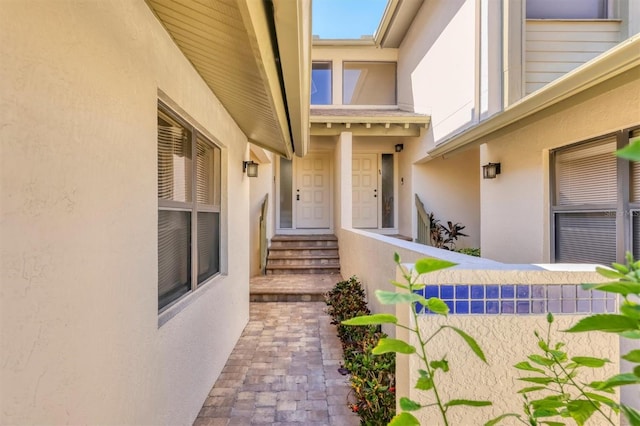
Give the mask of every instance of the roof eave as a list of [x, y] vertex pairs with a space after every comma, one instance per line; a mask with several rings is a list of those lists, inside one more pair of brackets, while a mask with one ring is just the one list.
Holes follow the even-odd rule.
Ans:
[[274, 8], [274, 16], [280, 60], [286, 95], [289, 122], [295, 154], [301, 157], [308, 153], [309, 139], [309, 119], [311, 60], [311, 0], [301, 0], [294, 2], [287, 0], [273, 0]]

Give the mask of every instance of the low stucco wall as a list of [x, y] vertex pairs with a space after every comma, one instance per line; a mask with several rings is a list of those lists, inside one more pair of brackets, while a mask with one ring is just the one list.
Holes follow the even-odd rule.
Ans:
[[[346, 279], [352, 276], [357, 276], [365, 289], [370, 309], [375, 313], [385, 312], [393, 313], [393, 306], [381, 305], [375, 297], [374, 292], [378, 289], [392, 291], [396, 288], [389, 282], [396, 276], [396, 266], [394, 262], [394, 253], [398, 252], [403, 262], [413, 262], [421, 258], [437, 258], [451, 261], [459, 264], [486, 268], [500, 264], [488, 259], [482, 259], [395, 238], [364, 231], [344, 228], [338, 232], [341, 274]], [[394, 329], [385, 326], [385, 333], [394, 334]]]
[[[523, 401], [517, 391], [528, 385], [517, 378], [534, 375], [513, 368], [514, 364], [526, 360], [528, 355], [541, 352], [537, 345], [536, 330], [545, 336], [547, 328], [546, 314], [452, 314], [445, 318], [440, 316], [421, 314], [418, 319], [421, 332], [428, 337], [443, 324], [459, 327], [473, 337], [484, 351], [489, 365], [479, 360], [458, 335], [448, 330], [435, 337], [428, 347], [430, 359], [439, 359], [446, 356], [451, 369], [445, 378], [441, 375], [438, 384], [443, 400], [458, 399], [489, 400], [493, 402], [492, 406], [479, 408], [453, 407], [448, 413], [451, 424], [481, 424], [502, 414], [512, 412], [521, 413]], [[598, 274], [587, 272], [559, 272], [524, 270], [503, 271], [459, 269], [442, 271], [423, 276], [421, 281], [428, 285], [463, 283], [468, 284], [532, 284], [550, 286], [567, 285], [598, 281]], [[602, 380], [619, 372], [619, 336], [605, 333], [581, 333], [571, 334], [558, 331], [568, 328], [587, 314], [567, 314], [557, 313], [552, 328], [552, 341], [564, 341], [569, 356], [591, 356], [607, 358], [613, 362], [600, 369], [582, 369], [579, 377], [580, 381]], [[401, 356], [397, 360], [397, 381], [398, 397], [405, 396], [422, 403], [429, 403], [432, 394], [414, 389], [421, 362], [417, 356]], [[439, 414], [434, 407], [416, 412], [423, 424], [440, 424]], [[399, 304], [397, 314], [403, 324], [409, 324], [409, 309]], [[508, 419], [500, 423], [507, 425], [521, 424]], [[411, 343], [417, 345], [417, 339], [412, 336]]]
[[[248, 319], [249, 183], [241, 168], [248, 141], [143, 1], [61, 1], [3, 1], [0, 26], [3, 54], [0, 63], [0, 105], [3, 111], [0, 127], [0, 280], [2, 287], [0, 294], [0, 424], [192, 424]], [[159, 326], [158, 301], [157, 103], [160, 91], [162, 99], [179, 109], [222, 147], [222, 215], [223, 267], [225, 272], [188, 298], [167, 322]]]

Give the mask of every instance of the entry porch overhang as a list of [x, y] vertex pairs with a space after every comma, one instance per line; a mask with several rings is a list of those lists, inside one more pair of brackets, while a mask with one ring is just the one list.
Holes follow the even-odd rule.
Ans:
[[313, 107], [310, 116], [311, 129], [310, 134], [314, 136], [336, 136], [343, 132], [350, 132], [355, 136], [404, 136], [415, 137], [420, 136], [421, 129], [427, 129], [430, 123], [430, 116], [406, 111], [396, 108], [355, 108], [351, 107], [331, 108]]

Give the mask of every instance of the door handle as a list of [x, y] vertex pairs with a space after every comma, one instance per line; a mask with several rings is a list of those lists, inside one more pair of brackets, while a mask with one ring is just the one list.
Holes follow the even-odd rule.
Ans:
[[377, 198], [377, 189], [374, 189], [374, 198]]

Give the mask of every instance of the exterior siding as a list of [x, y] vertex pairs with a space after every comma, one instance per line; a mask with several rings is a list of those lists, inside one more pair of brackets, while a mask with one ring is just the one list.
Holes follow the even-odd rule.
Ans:
[[549, 20], [527, 20], [526, 25], [525, 56], [525, 94], [529, 94], [535, 91], [601, 54], [618, 44], [621, 37], [619, 21], [571, 21]]

